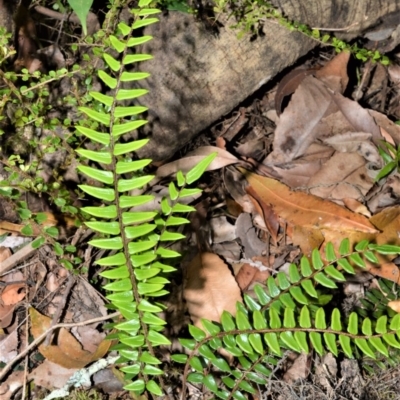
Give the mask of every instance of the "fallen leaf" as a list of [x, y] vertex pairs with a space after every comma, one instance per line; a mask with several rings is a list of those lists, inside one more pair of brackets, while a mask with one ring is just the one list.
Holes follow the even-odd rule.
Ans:
[[[105, 355], [111, 343], [110, 341], [103, 341], [97, 349], [96, 353], [91, 353], [82, 349], [82, 347], [72, 334], [62, 327], [54, 337], [56, 338], [56, 344], [51, 344], [47, 346], [43, 343], [39, 346], [39, 351], [46, 359], [68, 369], [81, 368]], [[52, 319], [41, 314], [32, 307], [29, 310], [31, 321], [31, 333], [35, 339], [47, 331], [51, 324]]]
[[389, 301], [387, 305], [393, 310], [398, 313], [400, 313], [400, 300], [395, 300], [393, 301]]
[[206, 170], [209, 171], [220, 169], [226, 166], [237, 163], [239, 160], [232, 154], [227, 151], [217, 147], [211, 146], [205, 146], [199, 148], [192, 152], [187, 154], [185, 157], [164, 165], [157, 169], [156, 176], [162, 178], [173, 174], [179, 171], [185, 173], [197, 165], [204, 157], [216, 152], [217, 156], [212, 162]]
[[61, 366], [46, 359], [29, 374], [28, 378], [33, 380], [37, 386], [43, 387], [49, 390], [59, 389], [63, 387], [71, 376], [79, 369], [75, 368], [66, 368]]
[[287, 186], [273, 179], [259, 176], [248, 171], [242, 170], [249, 183], [247, 190], [248, 193], [259, 201], [271, 205], [277, 215], [286, 221], [294, 225], [298, 225], [309, 228], [327, 229], [345, 231], [357, 231], [369, 233], [378, 233], [378, 230], [363, 216], [354, 213], [338, 205], [315, 196], [300, 192], [291, 191]]
[[242, 302], [240, 290], [236, 281], [227, 265], [218, 255], [208, 252], [197, 254], [188, 267], [186, 273], [184, 289], [184, 295], [192, 321], [198, 327], [203, 328], [201, 322], [201, 318], [205, 318], [209, 320], [219, 322], [222, 311], [226, 310], [234, 315], [236, 312], [236, 302]]

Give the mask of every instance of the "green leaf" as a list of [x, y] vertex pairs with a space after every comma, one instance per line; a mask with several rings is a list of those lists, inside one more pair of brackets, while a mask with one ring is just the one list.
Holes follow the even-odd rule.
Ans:
[[382, 354], [387, 357], [389, 357], [388, 349], [387, 348], [383, 343], [381, 339], [382, 338], [376, 337], [370, 337], [372, 338], [368, 338], [368, 342], [378, 351]]
[[121, 101], [134, 99], [142, 96], [148, 93], [148, 90], [144, 89], [120, 89], [117, 94], [116, 96], [116, 100]]
[[170, 340], [163, 335], [158, 332], [154, 330], [150, 329], [148, 332], [148, 334], [147, 338], [151, 343], [153, 346], [166, 345], [171, 345], [171, 344]]
[[216, 392], [218, 391], [218, 386], [216, 381], [212, 374], [209, 374], [202, 379], [202, 383], [210, 390], [215, 393]]
[[116, 169], [116, 173], [119, 174], [123, 174], [131, 172], [140, 170], [150, 164], [152, 160], [150, 159], [141, 159], [143, 160], [131, 161], [128, 162], [122, 161], [117, 162]]
[[317, 311], [315, 315], [315, 327], [318, 329], [324, 330], [326, 329], [325, 312], [323, 308], [321, 306]]
[[346, 279], [342, 273], [336, 269], [333, 265], [328, 265], [324, 270], [325, 273], [331, 277], [339, 281], [346, 281]]
[[114, 152], [113, 152], [115, 156], [121, 155], [135, 151], [141, 148], [147, 144], [149, 140], [150, 139], [141, 139], [143, 140], [138, 140], [126, 143], [117, 143], [114, 148]]
[[210, 347], [205, 344], [204, 344], [199, 347], [199, 353], [204, 357], [207, 359], [211, 360], [215, 358], [214, 352], [210, 349]]
[[236, 342], [240, 349], [249, 354], [252, 353], [253, 353], [253, 348], [252, 348], [250, 343], [248, 334], [244, 333], [241, 334], [236, 336]]
[[400, 253], [400, 246], [392, 245], [387, 244], [383, 245], [370, 244], [369, 247], [369, 249], [374, 250], [380, 254], [385, 255], [396, 255]]
[[336, 256], [333, 244], [330, 242], [328, 242], [325, 249], [326, 258], [328, 262], [332, 262], [336, 260]]
[[125, 49], [125, 43], [121, 41], [116, 37], [114, 35], [110, 35], [109, 38], [110, 41], [113, 48], [120, 53], [124, 51]]
[[226, 311], [223, 311], [221, 315], [221, 321], [223, 328], [224, 332], [228, 332], [236, 329], [236, 326], [233, 318], [231, 314]]
[[123, 208], [128, 208], [137, 206], [145, 204], [153, 200], [155, 196], [151, 195], [130, 196], [128, 196], [124, 195], [120, 197], [120, 207]]
[[[296, 264], [292, 263], [289, 267], [289, 276], [290, 282], [295, 283], [299, 282], [301, 278], [300, 274], [299, 273], [298, 268]], [[306, 304], [305, 302], [304, 304]]]
[[340, 244], [339, 248], [339, 252], [341, 256], [344, 256], [349, 254], [350, 250], [350, 242], [348, 238], [345, 238]]
[[147, 124], [147, 120], [134, 120], [136, 121], [131, 121], [126, 123], [122, 123], [113, 125], [112, 132], [112, 136], [117, 137], [122, 135], [128, 132], [135, 130], [144, 125]]
[[343, 258], [337, 261], [337, 264], [346, 272], [350, 274], [355, 274], [354, 268], [351, 265], [347, 259]]
[[124, 71], [121, 76], [121, 78], [120, 78], [122, 82], [127, 82], [139, 80], [148, 78], [149, 76], [150, 78], [150, 74], [146, 72], [128, 72]]
[[110, 171], [106, 171], [86, 166], [80, 165], [76, 168], [80, 171], [91, 178], [103, 183], [108, 184], [112, 184], [114, 180], [114, 176], [112, 172]]
[[211, 163], [215, 158], [216, 158], [217, 154], [216, 152], [209, 155], [202, 160], [186, 174], [186, 180], [187, 184], [189, 184], [193, 183], [200, 178]]
[[290, 287], [291, 285], [291, 284], [287, 278], [286, 274], [284, 272], [280, 271], [276, 276], [279, 288], [282, 290], [284, 290]]
[[336, 335], [332, 333], [328, 333], [326, 332], [323, 334], [326, 345], [329, 351], [337, 357], [338, 355], [338, 349], [336, 343]]
[[265, 329], [267, 328], [267, 324], [263, 314], [260, 310], [255, 310], [253, 313], [253, 322], [254, 328], [258, 330], [261, 329]]
[[278, 342], [277, 334], [275, 333], [265, 333], [264, 335], [264, 339], [266, 343], [273, 353], [280, 357], [282, 356], [280, 346]]
[[249, 341], [255, 351], [262, 355], [264, 352], [263, 344], [262, 342], [261, 335], [257, 333], [255, 333], [249, 335]]
[[103, 152], [87, 150], [83, 149], [79, 149], [75, 151], [83, 157], [88, 158], [89, 160], [109, 165], [112, 161], [111, 154], [107, 152]]
[[353, 312], [352, 312], [349, 317], [348, 325], [347, 330], [350, 334], [357, 335], [358, 333], [358, 317], [357, 313]]
[[267, 286], [269, 291], [269, 295], [274, 298], [275, 297], [279, 296], [280, 292], [280, 290], [276, 284], [274, 279], [271, 275], [267, 280]]
[[248, 319], [246, 314], [239, 310], [238, 310], [236, 314], [236, 324], [239, 330], [248, 330], [252, 329], [251, 325]]
[[352, 253], [349, 257], [350, 260], [359, 267], [361, 268], [365, 268], [365, 263], [362, 259], [360, 255], [361, 254], [355, 253], [353, 255]]
[[108, 107], [111, 107], [114, 101], [114, 98], [110, 96], [97, 92], [89, 92], [90, 95], [96, 100], [102, 103]]
[[395, 335], [393, 334], [383, 334], [382, 336], [385, 342], [389, 344], [390, 346], [395, 348], [400, 349], [400, 344], [396, 339]]
[[231, 367], [230, 369], [229, 365], [225, 359], [221, 358], [213, 358], [215, 359], [211, 359], [211, 362], [215, 367], [224, 372], [230, 373], [231, 371]]
[[132, 26], [132, 29], [136, 29], [141, 28], [148, 25], [153, 24], [159, 21], [159, 19], [157, 18], [148, 18], [144, 19], [139, 19], [134, 22]]
[[111, 202], [115, 200], [115, 194], [113, 189], [103, 188], [94, 187], [87, 185], [78, 185], [79, 188], [83, 191], [92, 196], [100, 199], [103, 200]]
[[132, 242], [128, 244], [129, 252], [130, 254], [134, 254], [151, 249], [155, 248], [158, 242], [159, 241], [151, 240], [146, 240], [142, 241], [138, 241]]
[[317, 291], [315, 290], [313, 282], [310, 280], [303, 280], [301, 283], [301, 285], [304, 290], [308, 295], [312, 297], [317, 298], [319, 297]]
[[170, 357], [173, 361], [181, 364], [185, 364], [188, 358], [188, 355], [184, 354], [173, 354], [175, 355], [171, 355]]
[[98, 248], [110, 250], [119, 250], [123, 248], [122, 240], [121, 237], [114, 237], [116, 238], [102, 239], [95, 239], [88, 242], [91, 245]]
[[[154, 37], [146, 35], [148, 36], [134, 37], [132, 37], [128, 40], [127, 45], [129, 47], [140, 45], [145, 43], [151, 40]], [[138, 61], [143, 61], [141, 60], [140, 60]]]
[[98, 217], [109, 219], [111, 219], [116, 218], [117, 214], [116, 207], [115, 205], [109, 205], [111, 206], [99, 207], [82, 207], [81, 210], [93, 216]]
[[[115, 268], [101, 272], [99, 275], [106, 278], [111, 279], [122, 279], [127, 278], [129, 277], [129, 273], [128, 269], [126, 265], [124, 265], [117, 268]], [[124, 255], [121, 253], [120, 253], [120, 254]]]
[[337, 286], [334, 281], [333, 281], [329, 278], [322, 272], [320, 272], [315, 275], [314, 276], [314, 280], [324, 286], [328, 288], [337, 288]]
[[196, 371], [202, 373], [204, 368], [202, 363], [199, 357], [195, 356], [190, 360], [189, 365]]
[[201, 373], [189, 373], [187, 379], [188, 382], [196, 384], [201, 384], [203, 380], [203, 374]]
[[164, 284], [145, 283], [139, 282], [138, 285], [138, 290], [139, 294], [143, 295], [154, 294], [154, 293], [159, 291], [164, 288]]
[[296, 322], [294, 316], [294, 310], [291, 308], [285, 308], [284, 313], [284, 318], [283, 325], [284, 327], [289, 329], [291, 328], [295, 328], [296, 326]]
[[144, 106], [128, 106], [130, 107], [117, 106], [116, 108], [115, 106], [114, 114], [115, 118], [123, 118], [128, 116], [132, 116], [140, 114], [148, 110], [148, 108]]
[[77, 125], [76, 130], [90, 139], [103, 145], [108, 146], [110, 142], [110, 135], [106, 133], [101, 133], [89, 128]]
[[111, 89], [115, 89], [117, 86], [117, 79], [116, 79], [112, 77], [106, 72], [102, 70], [98, 70], [98, 75], [101, 80]]
[[295, 331], [294, 333], [294, 337], [296, 341], [302, 352], [307, 353], [309, 353], [309, 347], [307, 341], [307, 336], [305, 332], [299, 331]]
[[121, 68], [121, 63], [113, 58], [112, 56], [104, 52], [103, 57], [107, 64], [113, 71], [118, 72]]
[[292, 286], [289, 290], [290, 295], [299, 303], [305, 305], [309, 304], [307, 299], [304, 295], [300, 287], [296, 286]]
[[98, 221], [94, 221], [92, 222], [85, 222], [85, 225], [89, 227], [89, 228], [102, 233], [113, 235], [118, 235], [120, 232], [119, 223], [117, 222], [108, 222]]
[[341, 332], [342, 330], [341, 317], [339, 309], [335, 308], [332, 312], [331, 317], [331, 329], [335, 331]]
[[321, 334], [317, 332], [310, 332], [310, 339], [313, 346], [317, 353], [321, 356], [323, 355], [324, 351], [322, 344], [322, 341]]
[[186, 236], [180, 233], [175, 232], [171, 232], [164, 230], [160, 237], [160, 241], [175, 241], [180, 240], [185, 238]]
[[153, 180], [154, 176], [152, 175], [146, 175], [144, 176], [143, 176], [131, 179], [120, 179], [118, 182], [117, 187], [119, 192], [124, 192], [132, 190], [141, 188]]
[[85, 114], [90, 118], [106, 126], [110, 126], [110, 115], [100, 112], [90, 109], [92, 108], [84, 107], [79, 107], [78, 109]]
[[[280, 334], [280, 338], [285, 345], [290, 349], [296, 352], [300, 353], [302, 351], [301, 350], [293, 335], [294, 334], [290, 331], [285, 331]], [[311, 332], [314, 333], [316, 332]]]
[[322, 259], [318, 249], [313, 249], [311, 259], [312, 257], [312, 264], [314, 269], [318, 270], [322, 268], [324, 264], [323, 263]]
[[311, 268], [309, 260], [304, 256], [303, 256], [300, 261], [300, 263], [301, 273], [303, 277], [307, 277], [311, 276], [313, 272]]
[[158, 365], [161, 364], [161, 361], [157, 358], [151, 355], [149, 352], [145, 351], [144, 351], [139, 359], [141, 362], [154, 365]]
[[124, 390], [138, 392], [138, 393], [142, 393], [144, 391], [145, 387], [145, 383], [144, 381], [140, 379], [141, 380], [137, 380], [129, 384], [124, 386]]
[[378, 318], [375, 329], [376, 333], [380, 334], [384, 334], [387, 333], [387, 317], [386, 315], [382, 315], [382, 316]]
[[68, 0], [68, 3], [71, 7], [78, 17], [81, 23], [83, 32], [86, 37], [87, 34], [87, 28], [86, 19], [87, 17], [93, 2], [93, 0]]
[[123, 212], [122, 215], [122, 220], [124, 225], [138, 224], [144, 222], [153, 221], [155, 216], [157, 215], [157, 212]]
[[189, 332], [193, 338], [197, 340], [198, 341], [205, 339], [206, 335], [206, 334], [204, 331], [197, 327], [193, 325], [189, 324], [188, 329], [189, 327]]
[[354, 341], [357, 346], [362, 352], [373, 359], [376, 359], [374, 352], [372, 351], [367, 342], [366, 339], [356, 338]]
[[310, 312], [307, 306], [303, 306], [300, 313], [299, 322], [301, 328], [310, 328], [311, 326]]
[[141, 225], [132, 227], [125, 227], [124, 232], [125, 230], [126, 237], [129, 239], [135, 239], [142, 236], [146, 235], [156, 229], [156, 225], [154, 224], [145, 224]]

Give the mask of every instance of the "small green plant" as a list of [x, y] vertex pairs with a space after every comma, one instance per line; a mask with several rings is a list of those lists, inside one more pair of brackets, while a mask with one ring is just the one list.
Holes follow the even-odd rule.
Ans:
[[271, 4], [267, 2], [247, 0], [240, 2], [233, 0], [215, 0], [215, 5], [214, 10], [217, 15], [221, 13], [228, 13], [238, 21], [231, 27], [239, 29], [239, 38], [245, 34], [250, 33], [257, 33], [265, 20], [273, 20], [290, 30], [299, 32], [317, 41], [322, 45], [333, 46], [337, 52], [348, 51], [353, 54], [356, 58], [364, 62], [370, 60], [374, 62], [380, 62], [384, 65], [388, 65], [389, 61], [388, 57], [375, 50], [369, 50], [361, 47], [356, 43], [352, 45], [329, 34], [322, 34], [319, 29], [312, 28], [304, 24], [292, 21], [285, 17]]
[[383, 140], [382, 146], [378, 148], [379, 154], [380, 154], [385, 165], [379, 172], [374, 180], [378, 181], [387, 176], [395, 170], [400, 171], [400, 146], [397, 147], [397, 149], [391, 144]]

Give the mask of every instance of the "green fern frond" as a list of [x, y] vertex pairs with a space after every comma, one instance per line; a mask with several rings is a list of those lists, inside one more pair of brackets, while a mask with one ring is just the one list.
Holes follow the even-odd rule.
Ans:
[[98, 76], [114, 95], [90, 92], [91, 97], [104, 106], [99, 108], [81, 107], [80, 110], [93, 127], [77, 126], [77, 132], [103, 147], [97, 151], [78, 148], [77, 152], [87, 163], [79, 166], [78, 171], [97, 184], [83, 184], [79, 186], [82, 191], [100, 200], [103, 205], [84, 207], [80, 209], [91, 217], [86, 226], [96, 232], [98, 236], [88, 243], [101, 250], [113, 250], [113, 254], [96, 261], [98, 265], [108, 268], [99, 274], [110, 281], [104, 287], [111, 307], [120, 311], [122, 319], [113, 325], [118, 334], [110, 335], [109, 339], [118, 339], [119, 343], [114, 347], [120, 354], [119, 362], [127, 380], [125, 389], [140, 394], [146, 391], [157, 396], [163, 395], [162, 369], [158, 367], [161, 362], [156, 356], [155, 347], [170, 344], [170, 340], [161, 333], [166, 322], [157, 315], [165, 308], [151, 299], [169, 294], [165, 287], [169, 282], [167, 274], [176, 268], [164, 263], [164, 259], [176, 259], [180, 254], [168, 248], [172, 243], [185, 237], [181, 234], [173, 231], [174, 226], [189, 223], [187, 219], [177, 215], [193, 211], [191, 207], [178, 202], [194, 190], [185, 188], [200, 177], [216, 154], [210, 155], [185, 175], [179, 173], [177, 185], [171, 182], [169, 186], [169, 197], [161, 201], [161, 213], [154, 211], [135, 211], [135, 207], [148, 203], [155, 197], [150, 195], [131, 195], [132, 190], [142, 190], [155, 176], [146, 174], [144, 168], [152, 162], [147, 159], [131, 160], [129, 154], [145, 146], [148, 139], [121, 142], [123, 135], [144, 125], [148, 121], [137, 117], [148, 109], [141, 106], [127, 106], [122, 103], [146, 94], [147, 90], [122, 88], [122, 84], [145, 79], [150, 75], [144, 72], [126, 72], [125, 65], [151, 59], [151, 54], [130, 54], [131, 48], [151, 40], [150, 36], [134, 37], [135, 30], [157, 22], [157, 18], [151, 17], [160, 11], [149, 7], [150, 0], [140, 0], [138, 9], [132, 10], [134, 21], [131, 27], [122, 22], [118, 24], [118, 32], [108, 37], [110, 48], [118, 53], [117, 58], [105, 52], [103, 56], [107, 69], [98, 71]]
[[[354, 267], [365, 267], [365, 260], [377, 259], [377, 254], [398, 254], [400, 246], [379, 246], [362, 241], [350, 252], [349, 242], [346, 238], [341, 244], [338, 259], [331, 244], [326, 246], [325, 264], [317, 250], [312, 253], [311, 262], [303, 256], [298, 268], [294, 263], [290, 265], [288, 274], [280, 272], [274, 277], [268, 278], [265, 289], [260, 284], [254, 287], [255, 298], [244, 295], [245, 305], [238, 303], [235, 317], [225, 311], [222, 315], [220, 323], [202, 320], [203, 330], [193, 325], [188, 328], [193, 339], [180, 339], [181, 344], [188, 350], [189, 355], [178, 354], [171, 357], [177, 362], [185, 364], [184, 385], [188, 382], [204, 385], [220, 399], [246, 399], [246, 393], [256, 394], [256, 385], [265, 384], [276, 362], [287, 350], [308, 353], [313, 349], [320, 355], [329, 352], [337, 356], [341, 353], [352, 359], [356, 353], [373, 360], [380, 356], [389, 357], [389, 349], [400, 349], [400, 314], [382, 315], [376, 319], [361, 316], [354, 311], [347, 317], [342, 314], [338, 308], [334, 308], [327, 317], [325, 308], [314, 305], [319, 298], [316, 288], [318, 284], [327, 288], [337, 287], [335, 281], [345, 281], [342, 271], [351, 274], [355, 273]], [[228, 365], [220, 354], [221, 350], [234, 356], [238, 363], [235, 367]], [[219, 384], [204, 371], [211, 368], [221, 377]]]

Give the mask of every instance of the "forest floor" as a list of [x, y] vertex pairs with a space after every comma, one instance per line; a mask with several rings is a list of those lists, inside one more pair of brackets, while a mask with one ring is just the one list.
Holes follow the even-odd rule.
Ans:
[[[204, 194], [192, 200], [197, 210], [188, 229], [182, 230], [186, 238], [177, 249], [186, 254], [178, 268], [170, 277], [169, 295], [159, 300], [167, 307], [162, 316], [167, 323], [166, 334], [173, 344], [160, 349], [171, 399], [179, 399], [181, 366], [170, 361], [170, 354], [184, 351], [177, 338], [188, 336], [188, 324], [199, 325], [201, 317], [217, 321], [222, 309], [233, 310], [245, 295], [256, 298], [255, 285], [266, 287], [266, 280], [289, 268], [290, 263], [298, 264], [303, 254], [310, 255], [313, 248], [325, 249], [328, 241], [337, 246], [348, 237], [352, 244], [365, 240], [399, 245], [400, 215], [400, 177], [398, 169], [399, 152], [392, 154], [400, 143], [400, 54], [390, 53], [391, 65], [358, 62], [347, 53], [336, 54], [332, 49], [316, 48], [294, 66], [269, 82], [230, 113], [214, 123], [171, 159], [149, 167], [158, 177], [158, 182], [147, 191], [160, 200], [168, 187], [170, 176], [179, 169], [190, 170], [205, 154], [218, 153], [212, 168], [198, 183]], [[1, 180], [17, 179], [22, 197], [7, 197], [0, 187], [0, 353], [0, 398], [5, 399], [43, 399], [56, 389], [60, 389], [75, 372], [100, 359], [110, 360], [107, 322], [109, 314], [101, 267], [94, 262], [105, 255], [87, 244], [94, 233], [76, 225], [74, 210], [83, 204], [76, 191], [79, 179], [64, 147], [74, 148], [72, 120], [77, 117], [72, 98], [87, 91], [92, 82], [69, 81], [65, 105], [52, 91], [62, 80], [43, 84], [51, 94], [39, 117], [52, 122], [39, 139], [35, 139], [34, 118], [24, 120], [12, 104], [4, 108], [1, 165]], [[253, 400], [338, 399], [388, 400], [400, 398], [400, 352], [394, 349], [388, 358], [380, 356], [376, 362], [359, 352], [357, 359], [335, 358], [328, 352], [321, 356], [314, 350], [307, 354], [288, 351], [274, 367], [267, 385], [258, 388]], [[319, 300], [333, 303], [347, 315], [357, 308], [376, 318], [398, 308], [399, 259], [386, 259], [385, 269], [369, 265], [333, 290], [323, 286]], [[23, 67], [32, 72], [71, 67], [70, 41], [76, 40], [73, 29], [62, 47], [54, 47], [64, 21], [51, 9], [30, 12], [47, 16], [40, 24], [49, 24], [54, 31], [45, 45], [54, 46], [36, 57], [31, 48], [37, 40], [28, 21], [18, 36], [20, 48], [13, 62], [0, 64], [0, 92], [10, 89], [8, 80], [1, 81], [5, 72], [18, 71], [19, 79], [12, 84], [21, 88], [25, 83]], [[83, 389], [70, 391], [69, 399], [130, 399], [123, 389], [119, 373], [114, 367], [105, 365], [92, 375]], [[26, 170], [14, 167], [39, 164], [39, 169], [49, 184], [49, 192], [39, 196], [21, 184]], [[189, 384], [186, 399], [212, 399], [212, 393], [200, 385]], [[42, 234], [41, 228], [56, 239], [36, 249], [30, 243]], [[394, 165], [379, 182], [375, 180], [377, 173], [390, 162]], [[53, 326], [61, 323], [70, 329], [52, 337]], [[26, 153], [28, 146], [43, 146], [39, 156]], [[254, 168], [247, 176], [248, 187], [242, 171], [234, 166]], [[41, 92], [32, 104], [39, 109], [45, 96]], [[378, 150], [382, 138], [393, 146]], [[96, 31], [98, 21], [94, 18], [89, 30]], [[205, 281], [200, 291], [197, 285], [200, 276]], [[318, 226], [321, 215], [325, 215], [324, 227]], [[61, 118], [65, 121], [61, 128], [54, 121]], [[0, 1], [0, 14], [8, 12]], [[51, 345], [45, 346], [38, 338], [45, 339]], [[64, 133], [55, 139], [57, 128]], [[388, 158], [382, 162], [382, 151]], [[274, 194], [266, 199], [266, 191]]]

